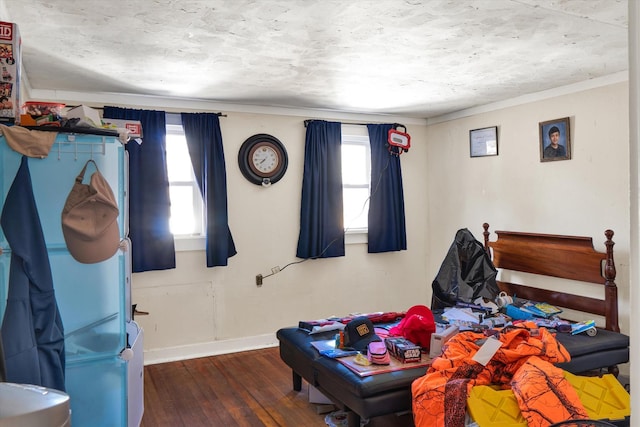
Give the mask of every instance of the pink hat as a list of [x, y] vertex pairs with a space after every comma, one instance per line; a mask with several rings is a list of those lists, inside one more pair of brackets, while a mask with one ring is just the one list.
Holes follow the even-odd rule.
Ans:
[[423, 305], [414, 305], [407, 311], [405, 316], [398, 325], [390, 329], [389, 334], [397, 336], [402, 336], [415, 344], [419, 345], [425, 349], [429, 349], [430, 345], [431, 336], [436, 330], [434, 318], [430, 309]]
[[[88, 264], [104, 261], [115, 254], [119, 246], [120, 240], [119, 229], [117, 221], [119, 211], [115, 197], [106, 179], [102, 176], [93, 160], [89, 160], [77, 177], [73, 187], [66, 200], [62, 215], [62, 231], [70, 254], [79, 262]], [[82, 183], [87, 166], [91, 161], [96, 167], [96, 171], [92, 174], [89, 185]]]

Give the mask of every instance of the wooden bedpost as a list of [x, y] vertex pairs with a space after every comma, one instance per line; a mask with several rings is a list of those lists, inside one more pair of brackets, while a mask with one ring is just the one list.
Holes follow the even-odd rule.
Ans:
[[[620, 334], [618, 315], [618, 290], [615, 282], [616, 274], [613, 251], [614, 247], [613, 237], [615, 233], [609, 229], [604, 230], [606, 251], [596, 251], [591, 237], [505, 231], [494, 231], [497, 236], [496, 241], [489, 242], [489, 224], [484, 222], [484, 245], [487, 252], [493, 255], [492, 261], [497, 269], [533, 274], [539, 276], [538, 280], [544, 280], [544, 276], [596, 284], [604, 287], [603, 296], [591, 296], [589, 292], [569, 293], [557, 288], [551, 289], [510, 282], [497, 281], [500, 289], [510, 295], [516, 295], [520, 298], [536, 301], [542, 301], [564, 308], [604, 317], [606, 324], [605, 329]], [[612, 359], [608, 359], [607, 350], [594, 358], [604, 357], [604, 360], [592, 360], [582, 358], [588, 365], [598, 369], [605, 368], [615, 376], [619, 373], [617, 363], [628, 363], [628, 357], [611, 355]], [[600, 354], [600, 350], [594, 349], [593, 354]]]
[[617, 302], [618, 298], [617, 293], [617, 286], [615, 282], [616, 272], [613, 256], [613, 247], [615, 243], [611, 240], [614, 234], [612, 230], [608, 229], [604, 232], [606, 239], [605, 245], [606, 247], [606, 259], [604, 271], [605, 281], [606, 316], [606, 329], [608, 329], [616, 332], [620, 332], [618, 321], [618, 313]]
[[489, 238], [490, 232], [488, 231], [489, 227], [489, 224], [485, 222], [483, 225], [484, 233], [483, 231], [484, 239], [484, 247], [485, 251], [489, 257], [490, 260], [491, 258], [491, 253], [489, 245]]

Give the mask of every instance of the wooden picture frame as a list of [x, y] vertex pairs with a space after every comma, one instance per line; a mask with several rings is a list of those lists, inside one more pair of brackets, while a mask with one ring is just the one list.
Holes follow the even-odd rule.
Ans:
[[470, 139], [470, 157], [498, 156], [498, 130], [497, 126], [490, 127], [475, 129], [469, 131]]
[[563, 160], [567, 160], [571, 159], [570, 117], [567, 117], [538, 123], [539, 127], [540, 161], [543, 162]]

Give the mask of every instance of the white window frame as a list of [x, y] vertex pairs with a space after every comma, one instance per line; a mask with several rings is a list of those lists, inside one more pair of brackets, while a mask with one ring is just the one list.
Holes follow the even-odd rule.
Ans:
[[[371, 187], [371, 154], [370, 141], [367, 127], [362, 125], [356, 125], [342, 124], [342, 145], [359, 145], [367, 147], [364, 161], [366, 161], [366, 169], [368, 178], [366, 185], [355, 185], [343, 183], [343, 189], [350, 188], [368, 188], [370, 197]], [[357, 228], [351, 227], [346, 223], [350, 220], [344, 217], [345, 237], [345, 244], [356, 244], [367, 243], [368, 233], [368, 227], [361, 227]], [[369, 198], [363, 207], [364, 211], [363, 214], [367, 215], [369, 207]]]
[[[203, 202], [197, 182], [191, 166], [191, 164], [188, 165], [191, 171], [192, 181], [169, 181], [169, 186], [187, 186], [191, 187], [194, 194], [193, 211], [197, 225], [196, 233], [190, 234], [174, 234], [175, 251], [205, 250], [206, 237], [206, 222]], [[166, 113], [166, 131], [167, 135], [184, 135], [180, 114], [174, 113]]]

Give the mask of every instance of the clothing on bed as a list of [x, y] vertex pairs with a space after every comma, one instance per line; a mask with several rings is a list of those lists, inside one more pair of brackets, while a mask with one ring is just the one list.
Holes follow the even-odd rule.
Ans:
[[441, 356], [434, 359], [426, 374], [412, 383], [412, 405], [415, 427], [443, 426], [448, 427], [464, 427], [467, 399], [473, 385], [496, 385], [502, 388], [511, 388], [516, 396], [521, 411], [529, 426], [542, 427], [562, 420], [588, 418], [587, 413], [576, 392], [564, 376], [562, 370], [552, 364], [570, 360], [569, 353], [546, 328], [535, 329], [536, 325], [526, 323], [519, 327], [502, 332], [497, 337], [502, 345], [485, 367], [472, 359], [487, 337], [481, 333], [461, 332], [447, 341]]
[[451, 245], [432, 284], [433, 293], [431, 307], [433, 309], [440, 309], [453, 306], [458, 302], [472, 303], [481, 296], [493, 302], [500, 292], [496, 281], [497, 271], [483, 246], [467, 228], [457, 230], [454, 241]]

